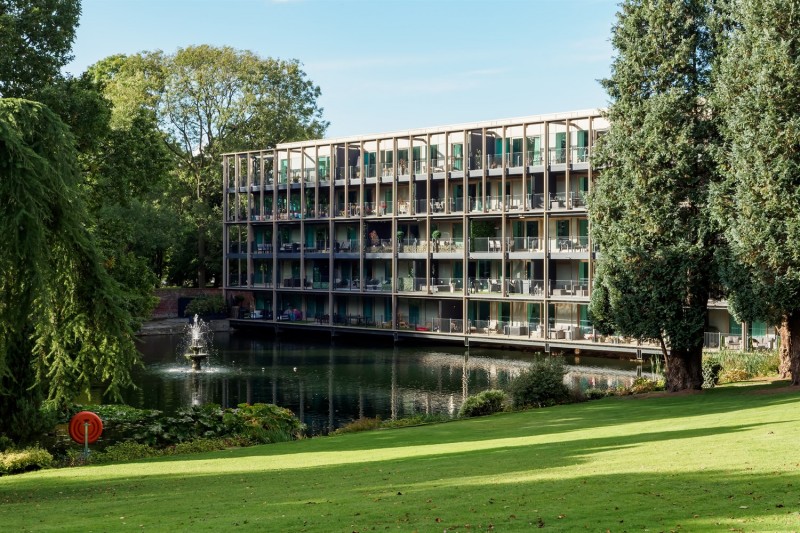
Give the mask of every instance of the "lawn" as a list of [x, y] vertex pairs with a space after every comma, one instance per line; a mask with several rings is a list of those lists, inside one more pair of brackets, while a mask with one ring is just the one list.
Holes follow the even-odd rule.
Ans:
[[777, 383], [761, 386], [729, 386], [694, 394], [616, 398], [429, 426], [351, 434], [207, 454], [175, 457], [119, 465], [52, 470], [0, 478], [0, 523], [3, 531], [249, 530], [268, 531], [504, 531], [541, 529], [557, 531], [800, 531], [800, 392]]

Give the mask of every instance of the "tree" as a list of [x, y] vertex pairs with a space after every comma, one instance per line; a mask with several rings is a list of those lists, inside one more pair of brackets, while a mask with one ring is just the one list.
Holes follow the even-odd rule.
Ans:
[[61, 120], [41, 103], [6, 98], [0, 102], [0, 202], [5, 207], [0, 213], [0, 418], [3, 422], [3, 431], [16, 440], [23, 441], [32, 438], [39, 429], [39, 404], [43, 396], [59, 402], [71, 400], [78, 391], [89, 391], [91, 386], [100, 383], [112, 394], [130, 383], [130, 368], [138, 361], [129, 314], [121, 307], [119, 286], [107, 273], [90, 235], [84, 226], [87, 215], [80, 195], [77, 156], [71, 134]]
[[601, 81], [612, 99], [606, 114], [611, 124], [608, 133], [599, 140], [593, 163], [602, 170], [588, 202], [593, 239], [600, 247], [590, 311], [596, 328], [609, 333], [614, 331], [643, 340], [659, 341], [664, 356], [667, 386], [670, 391], [702, 387], [701, 362], [708, 296], [713, 279], [713, 256], [716, 237], [711, 227], [707, 206], [707, 192], [716, 170], [709, 150], [715, 138], [715, 127], [711, 119], [707, 100], [713, 45], [707, 26], [708, 3], [700, 0], [629, 0], [624, 2], [613, 30], [612, 43], [617, 52], [610, 79]]
[[[328, 125], [321, 118], [322, 111], [315, 103], [321, 91], [305, 75], [298, 62], [262, 58], [251, 52], [203, 45], [179, 49], [173, 56], [157, 52], [110, 59], [110, 81], [107, 86], [114, 99], [129, 105], [137, 101], [154, 109], [161, 128], [169, 137], [169, 145], [178, 169], [172, 192], [174, 213], [193, 228], [193, 250], [175, 250], [175, 258], [194, 256], [190, 262], [196, 270], [194, 278], [199, 286], [205, 286], [209, 268], [218, 268], [222, 263], [221, 249], [210, 255], [210, 243], [218, 241], [222, 230], [220, 209], [222, 198], [219, 175], [221, 153], [258, 147], [269, 148], [280, 142], [320, 137]], [[175, 281], [181, 281], [184, 272], [176, 272]]]
[[60, 70], [71, 58], [70, 53], [80, 15], [80, 0], [0, 0], [0, 97], [29, 97], [34, 93], [60, 76]]
[[726, 238], [727, 246], [722, 262], [722, 278], [729, 291], [729, 303], [737, 317], [749, 321], [760, 319], [772, 324], [781, 324], [781, 371], [784, 376], [791, 375], [793, 385], [800, 385], [800, 151], [800, 92], [796, 83], [800, 76], [800, 2], [793, 0], [749, 0], [733, 2], [733, 18], [737, 23], [731, 26], [716, 78], [715, 100], [722, 119], [722, 130], [725, 143], [719, 153], [723, 181], [713, 189], [712, 204]]

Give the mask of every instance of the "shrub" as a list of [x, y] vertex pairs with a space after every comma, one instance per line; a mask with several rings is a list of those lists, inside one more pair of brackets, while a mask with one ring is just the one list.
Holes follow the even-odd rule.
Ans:
[[563, 380], [566, 372], [562, 361], [558, 358], [545, 357], [534, 360], [528, 369], [524, 370], [521, 374], [510, 383], [510, 390], [513, 400], [513, 407], [518, 408], [530, 406], [539, 407], [547, 406], [566, 402], [569, 398], [569, 392]]
[[719, 383], [720, 373], [722, 369], [722, 365], [716, 360], [709, 358], [704, 358], [702, 362], [702, 371], [703, 381], [702, 388], [713, 388]]
[[610, 391], [603, 389], [593, 388], [589, 388], [584, 391], [584, 397], [588, 400], [595, 400], [599, 399], [604, 398], [610, 395]]
[[[718, 372], [718, 382], [726, 382], [741, 381], [760, 376], [773, 375], [777, 373], [779, 365], [779, 355], [777, 350], [752, 352], [742, 352], [722, 349], [718, 352], [704, 354], [703, 366], [704, 370], [704, 378], [707, 365], [717, 365], [721, 368]], [[704, 379], [704, 387], [708, 381]]]
[[156, 449], [149, 445], [135, 442], [120, 442], [107, 447], [101, 452], [95, 452], [89, 455], [89, 462], [96, 463], [106, 463], [131, 461], [160, 456], [162, 451]]
[[4, 475], [13, 474], [37, 470], [51, 466], [53, 459], [52, 455], [46, 450], [36, 447], [14, 450], [10, 449], [0, 454], [0, 475]]
[[332, 433], [339, 434], [352, 433], [379, 429], [381, 426], [381, 418], [374, 418], [364, 417], [353, 421], [337, 429]]
[[471, 417], [488, 415], [502, 411], [504, 404], [507, 400], [507, 394], [501, 390], [488, 390], [475, 395], [469, 396], [462, 405], [459, 411], [459, 417]]
[[[637, 377], [634, 381], [630, 387], [628, 387], [629, 394], [641, 394], [655, 391], [659, 389], [659, 385], [658, 382], [652, 380], [644, 377]], [[663, 389], [663, 385], [660, 388]]]
[[227, 307], [222, 296], [218, 295], [210, 296], [204, 295], [193, 299], [186, 307], [184, 311], [184, 316], [191, 317], [196, 314], [201, 316], [223, 314], [227, 312]]

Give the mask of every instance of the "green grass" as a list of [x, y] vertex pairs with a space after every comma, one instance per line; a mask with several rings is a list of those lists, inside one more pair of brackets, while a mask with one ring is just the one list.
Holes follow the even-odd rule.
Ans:
[[3, 531], [45, 530], [104, 531], [148, 530], [199, 531], [423, 531], [530, 530], [541, 526], [550, 531], [800, 531], [800, 468], [797, 444], [800, 440], [800, 391], [775, 389], [780, 383], [764, 387], [730, 386], [687, 395], [611, 398], [587, 403], [485, 417], [437, 425], [359, 433], [287, 443], [115, 465], [53, 470], [0, 478], [0, 523]]

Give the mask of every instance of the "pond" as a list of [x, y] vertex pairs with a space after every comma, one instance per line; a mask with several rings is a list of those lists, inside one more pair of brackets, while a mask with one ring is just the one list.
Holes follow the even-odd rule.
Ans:
[[[183, 355], [186, 338], [180, 335], [145, 336], [139, 346], [146, 367], [136, 370], [134, 378], [138, 388], [124, 392], [124, 400], [130, 405], [173, 413], [182, 406], [213, 402], [229, 408], [241, 403], [273, 403], [291, 410], [308, 426], [310, 434], [324, 434], [359, 417], [399, 418], [422, 413], [455, 416], [465, 396], [492, 388], [502, 388], [534, 358], [534, 354], [515, 351], [453, 347], [373, 346], [285, 341], [238, 333], [217, 333], [213, 338], [209, 360], [201, 372], [193, 372]], [[565, 378], [571, 386], [604, 388], [628, 385], [640, 374], [652, 372], [651, 363], [581, 356], [564, 357], [569, 372]]]

